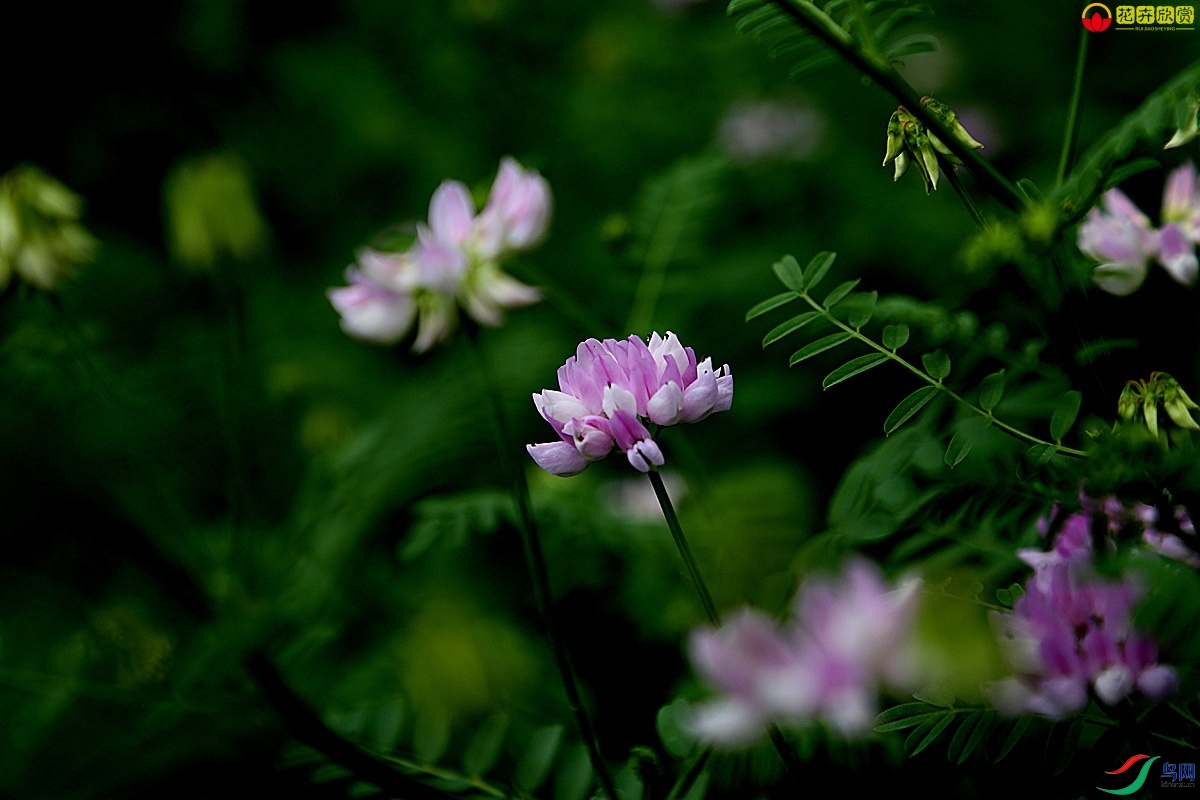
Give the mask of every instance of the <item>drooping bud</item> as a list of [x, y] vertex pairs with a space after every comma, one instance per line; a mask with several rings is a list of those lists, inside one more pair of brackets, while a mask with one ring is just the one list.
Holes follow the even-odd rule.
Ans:
[[1160, 384], [1160, 392], [1163, 399], [1163, 406], [1171, 420], [1178, 426], [1191, 430], [1200, 431], [1200, 427], [1193, 418], [1189, 410], [1200, 408], [1186, 393], [1176, 380], [1166, 373], [1156, 373]]
[[1141, 400], [1141, 397], [1138, 383], [1130, 380], [1122, 391], [1118, 401], [1118, 415], [1122, 420], [1127, 421], [1132, 419]]
[[1157, 422], [1157, 403], [1150, 398], [1147, 398], [1147, 402], [1143, 403], [1143, 414], [1147, 427], [1155, 439], [1159, 439], [1159, 434]]
[[174, 258], [186, 267], [198, 271], [211, 270], [224, 255], [245, 262], [263, 248], [268, 230], [255, 198], [249, 175], [239, 160], [227, 155], [216, 154], [187, 159], [175, 167], [166, 182], [164, 190], [168, 245]]
[[922, 105], [951, 132], [955, 139], [966, 147], [973, 149], [981, 149], [984, 145], [973, 138], [960, 123], [955, 112], [948, 106], [926, 95], [921, 101]]
[[[884, 165], [895, 161], [894, 180], [898, 180], [906, 171], [910, 162], [915, 163], [920, 171], [927, 194], [936, 189], [942, 169], [938, 159], [945, 159], [950, 165], [961, 165], [961, 160], [955, 156], [945, 142], [922, 124], [905, 107], [899, 107], [890, 117], [887, 130], [888, 137]], [[922, 98], [922, 105], [949, 130], [955, 139], [967, 147], [975, 149], [983, 146], [966, 132], [951, 109], [930, 97]]]
[[[901, 107], [891, 115], [887, 128], [887, 147], [882, 166], [886, 165], [899, 157], [903, 156], [905, 119], [907, 112]], [[897, 165], [897, 180], [903, 170]]]

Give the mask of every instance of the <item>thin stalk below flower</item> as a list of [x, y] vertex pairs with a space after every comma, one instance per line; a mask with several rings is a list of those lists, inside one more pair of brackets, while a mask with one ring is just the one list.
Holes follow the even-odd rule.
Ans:
[[[698, 595], [710, 623], [715, 627], [720, 627], [721, 619], [713, 599], [692, 552], [660, 474], [655, 469], [647, 473], [673, 538], [683, 560], [690, 579]], [[803, 765], [796, 753], [777, 726], [773, 724], [768, 727], [769, 738], [783, 761], [789, 773], [794, 777], [798, 776], [802, 773]]]
[[702, 575], [689, 545], [660, 474], [653, 470], [647, 473], [661, 507], [669, 529], [685, 565], [689, 577], [699, 597], [708, 619], [713, 626], [719, 626], [721, 621], [712, 596]]
[[467, 324], [466, 335], [482, 376], [502, 467], [508, 474], [518, 506], [523, 551], [532, 584], [535, 603], [553, 651], [558, 671], [571, 709], [597, 779], [604, 794], [611, 800], [618, 800], [615, 783], [603, 759], [594, 727], [582, 699], [576, 675], [565, 643], [558, 631], [552, 612], [552, 596], [547, 566], [530, 504], [528, 486], [523, 469], [511, 458], [511, 453], [518, 451], [509, 432], [497, 392], [494, 374], [475, 327]]
[[855, 339], [865, 344], [911, 372], [927, 383], [950, 397], [960, 404], [980, 415], [1008, 435], [1032, 445], [1050, 446], [1058, 454], [1079, 458], [1088, 458], [1086, 452], [1054, 442], [1050, 442], [1022, 431], [996, 418], [993, 413], [980, 408], [949, 388], [941, 381], [932, 377], [892, 351], [864, 335], [857, 329], [846, 324], [836, 317], [806, 291], [798, 293], [806, 302], [824, 318]]

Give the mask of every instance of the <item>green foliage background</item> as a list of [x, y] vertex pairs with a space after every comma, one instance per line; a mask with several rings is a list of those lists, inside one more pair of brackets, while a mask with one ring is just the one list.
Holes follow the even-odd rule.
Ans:
[[[1083, 418], [1110, 425], [1123, 382], [1163, 369], [1198, 391], [1196, 296], [1155, 269], [1139, 294], [1122, 300], [1088, 289], [1080, 255], [1067, 263], [1067, 301], [1024, 273], [1001, 231], [982, 241], [948, 186], [926, 198], [917, 179], [879, 167], [893, 99], [840, 64], [794, 84], [754, 40], [737, 36], [719, 1], [665, 13], [646, 0], [350, 0], [281, 7], [232, 0], [188, 0], [172, 4], [20, 4], [7, 24], [4, 167], [32, 161], [84, 196], [99, 255], [57, 298], [11, 287], [0, 305], [0, 526], [6, 541], [0, 574], [0, 794], [15, 797], [257, 797], [268, 791], [315, 797], [369, 791], [294, 744], [285, 724], [244, 669], [251, 653], [264, 654], [331, 726], [373, 749], [478, 778], [495, 769], [518, 788], [536, 782], [541, 747], [545, 796], [580, 797], [589, 781], [536, 617], [475, 363], [461, 340], [421, 357], [348, 340], [325, 296], [361, 244], [397, 236], [397, 224], [423, 218], [431, 191], [445, 178], [464, 179], [482, 200], [501, 156], [511, 154], [549, 179], [557, 206], [549, 240], [511, 267], [516, 276], [547, 288], [548, 300], [484, 335], [519, 440], [545, 441], [549, 432], [529, 402], [581, 339], [673, 330], [699, 353], [734, 368], [734, 410], [664, 436], [670, 465], [689, 487], [679, 509], [719, 604], [784, 609], [799, 576], [851, 547], [957, 586], [1005, 587], [1022, 575], [1011, 547], [1036, 542], [1032, 524], [1064, 490], [1051, 479], [1014, 480], [1021, 447], [989, 437], [952, 473], [941, 460], [953, 411], [934, 403], [918, 424], [884, 440], [884, 418], [917, 384], [889, 367], [822, 392], [820, 379], [840, 361], [788, 368], [785, 350], [760, 343], [782, 316], [745, 323], [746, 309], [779, 290], [769, 266], [784, 253], [839, 252], [828, 286], [853, 277], [893, 298], [876, 318], [911, 323], [922, 346], [953, 351], [957, 370], [976, 381], [1003, 365], [1027, 382], [1001, 406], [1014, 418], [1044, 425], [1063, 390], [1084, 391]], [[620, 780], [659, 798], [690, 751], [658, 709], [698, 691], [684, 664], [686, 632], [701, 619], [660, 518], [623, 511], [617, 500], [638, 476], [615, 457], [568, 481], [529, 471], [563, 626], [590, 697], [607, 757], [619, 765], [641, 747]], [[1077, 3], [946, 3], [910, 30], [936, 34], [943, 49], [903, 61], [909, 82], [990, 126], [984, 154], [1003, 172], [1051, 187], [1080, 29]], [[237, 159], [265, 222], [259, 246], [193, 270], [164, 234], [168, 177], [184, 160], [216, 153]], [[1200, 52], [1196, 32], [1097, 35], [1086, 72], [1080, 142], [1085, 148]], [[873, 776], [938, 781], [960, 793], [999, 797], [1032, 774], [1077, 793], [1096, 772], [1091, 760], [1058, 778], [1037, 742], [1002, 771], [986, 761], [956, 767], [927, 753], [907, 763], [887, 736], [853, 749], [815, 737], [812, 764], [869, 765]], [[721, 119], [737, 102], [798, 103], [823, 119], [823, 134], [810, 158], [731, 159], [718, 144]], [[714, 756], [709, 792], [733, 797], [773, 780], [772, 753]], [[1196, 154], [1194, 146], [1133, 177], [1125, 188], [1153, 215], [1165, 170]], [[958, 612], [960, 662], [986, 645], [980, 613]], [[1087, 364], [1075, 357], [1082, 345], [1104, 339], [1134, 342]], [[664, 276], [657, 300], [637, 299], [648, 269]]]

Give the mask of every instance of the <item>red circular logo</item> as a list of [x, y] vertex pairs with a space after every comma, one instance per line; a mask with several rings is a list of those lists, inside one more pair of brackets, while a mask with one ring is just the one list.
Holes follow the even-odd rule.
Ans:
[[1085, 8], [1082, 15], [1082, 24], [1089, 31], [1093, 33], [1099, 33], [1108, 29], [1112, 23], [1112, 14], [1108, 7], [1100, 3], [1092, 3]]

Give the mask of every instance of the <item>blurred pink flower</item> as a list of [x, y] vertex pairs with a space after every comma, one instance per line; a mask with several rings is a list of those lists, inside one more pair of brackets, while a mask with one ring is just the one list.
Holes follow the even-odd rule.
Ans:
[[1152, 228], [1149, 218], [1125, 195], [1117, 189], [1108, 190], [1102, 197], [1103, 211], [1094, 207], [1078, 230], [1077, 241], [1081, 252], [1101, 263], [1093, 270], [1093, 280], [1103, 290], [1119, 296], [1128, 295], [1140, 288], [1146, 277], [1150, 258], [1156, 259], [1179, 284], [1190, 285], [1196, 282], [1198, 267], [1195, 245], [1200, 241], [1200, 198], [1195, 167], [1188, 163], [1171, 172], [1165, 184], [1162, 211], [1163, 226], [1157, 229]]
[[699, 421], [713, 412], [729, 410], [732, 402], [733, 381], [728, 364], [714, 371], [711, 358], [698, 363], [693, 349], [683, 346], [676, 335], [669, 331], [665, 338], [653, 332], [648, 344], [633, 334], [626, 341], [587, 339], [558, 371], [559, 390], [548, 389], [533, 395], [534, 405], [559, 436], [561, 441], [526, 446], [537, 464], [555, 475], [569, 476], [580, 472], [592, 461], [605, 457], [615, 445], [638, 471], [647, 472], [664, 464], [664, 458], [645, 423], [663, 426]]
[[688, 649], [698, 674], [720, 692], [716, 698], [695, 707], [690, 726], [695, 736], [708, 743], [729, 746], [748, 744], [762, 735], [768, 724], [801, 725], [820, 719], [847, 737], [867, 733], [875, 716], [880, 688], [913, 689], [916, 678], [910, 647], [919, 581], [908, 581], [897, 588], [886, 583], [877, 568], [867, 561], [850, 561], [837, 580], [811, 579], [802, 584], [795, 600], [792, 618], [779, 624], [752, 610], [744, 610], [717, 629], [701, 628], [692, 633]]
[[[1084, 710], [1091, 692], [1104, 704], [1114, 705], [1136, 689], [1151, 700], [1161, 700], [1177, 687], [1174, 669], [1157, 663], [1157, 649], [1152, 639], [1132, 629], [1132, 615], [1141, 591], [1131, 580], [1106, 581], [1094, 575], [1092, 521], [1108, 515], [1112, 532], [1112, 514], [1125, 514], [1119, 503], [1085, 501], [1085, 512], [1066, 517], [1050, 551], [1021, 550], [1019, 556], [1034, 568], [1034, 575], [1026, 583], [1026, 593], [1015, 602], [1011, 613], [992, 612], [990, 620], [1013, 675], [988, 687], [989, 699], [1000, 712], [1012, 715], [1032, 713], [1059, 718]], [[1147, 507], [1133, 511], [1145, 517]]]
[[480, 325], [497, 326], [503, 322], [503, 310], [538, 302], [542, 293], [503, 272], [497, 261], [536, 246], [545, 235], [552, 207], [549, 186], [538, 173], [522, 169], [512, 158], [504, 158], [483, 213], [477, 214], [467, 186], [457, 181], [444, 181], [432, 195], [427, 222], [417, 224], [417, 241], [404, 253], [384, 253], [364, 247], [345, 275], [351, 286], [329, 289], [328, 296], [342, 318], [342, 327], [349, 335], [386, 345], [402, 339], [416, 318], [419, 330], [412, 349], [420, 353], [449, 337], [457, 323], [458, 307]]

